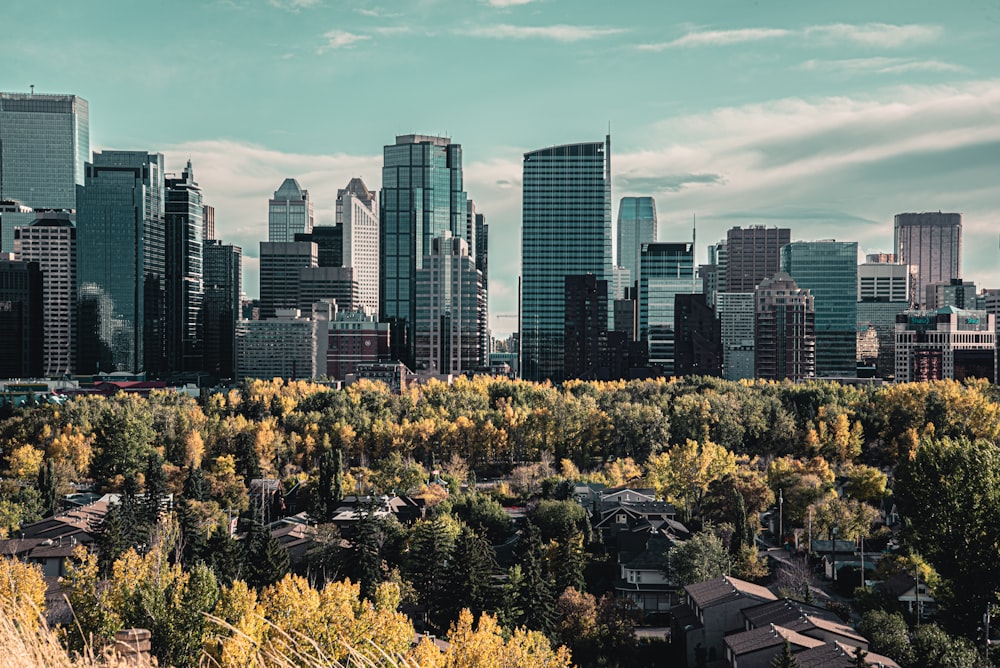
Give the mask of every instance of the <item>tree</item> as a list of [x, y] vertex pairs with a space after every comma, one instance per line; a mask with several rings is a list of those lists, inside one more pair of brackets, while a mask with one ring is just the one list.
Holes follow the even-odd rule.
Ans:
[[217, 527], [209, 539], [206, 548], [208, 559], [208, 564], [216, 575], [217, 580], [226, 586], [232, 585], [234, 581], [244, 579], [246, 557], [243, 548], [240, 543], [230, 536], [228, 525], [221, 527]]
[[816, 536], [830, 535], [832, 527], [837, 526], [839, 539], [856, 541], [860, 538], [868, 536], [874, 523], [879, 517], [879, 511], [866, 503], [851, 498], [829, 497], [812, 505], [812, 530]]
[[190, 500], [202, 502], [208, 500], [209, 488], [208, 482], [203, 469], [199, 466], [191, 466], [188, 471], [188, 475], [185, 479], [184, 486], [184, 496]]
[[333, 518], [334, 514], [343, 495], [344, 475], [341, 449], [326, 449], [319, 458], [317, 482], [313, 502], [313, 515], [319, 522], [330, 522]]
[[163, 461], [157, 453], [151, 452], [147, 458], [145, 472], [145, 488], [140, 510], [140, 520], [148, 526], [153, 526], [159, 521], [163, 508], [163, 500], [167, 493], [167, 482], [163, 467]]
[[409, 575], [420, 600], [427, 608], [428, 619], [431, 626], [440, 632], [447, 628], [448, 596], [451, 575], [449, 565], [452, 560], [459, 528], [457, 524], [449, 515], [439, 515], [433, 519], [419, 522], [414, 526], [411, 537], [408, 564]]
[[497, 603], [493, 581], [493, 574], [496, 567], [494, 551], [490, 542], [467, 526], [463, 526], [455, 543], [454, 553], [450, 568], [448, 591], [445, 601], [450, 603], [447, 616], [450, 620], [455, 620], [462, 607], [467, 608], [475, 615], [480, 615], [484, 612], [492, 611]]
[[865, 637], [869, 639], [869, 649], [873, 652], [893, 658], [902, 665], [910, 665], [913, 660], [913, 650], [910, 639], [909, 630], [903, 617], [900, 613], [891, 613], [880, 610], [865, 612], [858, 626], [858, 631]]
[[105, 405], [102, 409], [94, 430], [94, 455], [91, 467], [92, 477], [100, 483], [106, 483], [117, 475], [127, 476], [137, 474], [146, 462], [155, 433], [152, 426], [152, 418], [145, 400], [140, 396], [120, 394]]
[[668, 576], [672, 584], [681, 587], [713, 579], [725, 575], [731, 563], [729, 554], [720, 538], [709, 528], [694, 534], [689, 540], [674, 547], [668, 551]]
[[980, 658], [976, 649], [969, 641], [963, 638], [950, 636], [942, 629], [934, 624], [919, 626], [913, 633], [914, 665], [923, 668], [946, 668], [973, 667], [981, 665]]
[[289, 569], [289, 557], [288, 553], [278, 540], [274, 538], [268, 527], [256, 520], [250, 520], [249, 530], [244, 540], [246, 581], [250, 585], [259, 589], [276, 582], [286, 575]]
[[0, 557], [0, 608], [6, 613], [15, 615], [18, 623], [27, 625], [34, 629], [44, 617], [46, 585], [40, 565], [26, 563], [13, 558]]
[[48, 517], [54, 514], [57, 510], [57, 494], [55, 476], [55, 463], [50, 459], [42, 464], [38, 470], [37, 488], [41, 499], [42, 517]]
[[701, 443], [689, 438], [683, 445], [679, 445], [651, 457], [647, 464], [647, 480], [656, 490], [658, 494], [670, 500], [683, 504], [691, 516], [699, 516], [701, 501], [711, 482], [736, 471], [735, 455], [723, 447], [707, 440]]
[[578, 502], [571, 500], [542, 500], [530, 514], [531, 522], [538, 527], [543, 541], [555, 540], [562, 542], [578, 534], [584, 542], [588, 541], [590, 536], [590, 522], [586, 511]]
[[799, 668], [799, 663], [792, 653], [790, 643], [788, 639], [785, 639], [782, 649], [779, 654], [775, 656], [770, 665], [774, 668]]
[[855, 668], [866, 668], [870, 665], [865, 661], [865, 657], [869, 654], [860, 646], [856, 646], [854, 654], [854, 664]]
[[545, 553], [539, 528], [529, 521], [521, 553], [521, 563], [523, 578], [518, 589], [515, 593], [521, 613], [521, 619], [516, 621], [530, 629], [549, 634], [555, 630], [556, 597], [553, 591], [551, 577], [545, 568]]
[[337, 580], [342, 567], [344, 551], [341, 545], [342, 538], [338, 527], [334, 524], [319, 524], [316, 528], [316, 532], [306, 554], [311, 580], [314, 584], [321, 585], [327, 582]]

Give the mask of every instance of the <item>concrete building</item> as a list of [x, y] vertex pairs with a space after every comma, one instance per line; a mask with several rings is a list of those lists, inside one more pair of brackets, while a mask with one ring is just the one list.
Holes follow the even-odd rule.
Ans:
[[781, 248], [790, 242], [791, 230], [787, 228], [768, 227], [759, 225], [746, 228], [734, 227], [728, 230], [726, 242], [727, 264], [725, 287], [726, 292], [752, 292], [762, 279], [771, 277], [779, 271], [780, 260], [779, 253]]
[[30, 226], [17, 228], [14, 234], [14, 249], [16, 257], [21, 261], [37, 263], [42, 273], [43, 319], [43, 372], [45, 377], [56, 378], [75, 373], [76, 305], [76, 230], [68, 211], [44, 211], [38, 213], [35, 221]]
[[[772, 278], [761, 281], [755, 292], [756, 309], [755, 320], [755, 376], [764, 379], [801, 381], [815, 376], [817, 343], [814, 299], [809, 290], [800, 288], [790, 276], [780, 272]], [[852, 339], [852, 346], [857, 342]]]
[[353, 310], [359, 306], [360, 294], [358, 283], [355, 279], [353, 267], [305, 267], [299, 269], [297, 282], [298, 298], [298, 308], [304, 312], [309, 312], [313, 304], [322, 301], [332, 300], [336, 302], [338, 309], [347, 310]]
[[755, 319], [756, 308], [754, 292], [721, 292], [716, 295], [716, 314], [718, 315], [723, 359], [723, 376], [728, 380], [750, 379], [754, 377]]
[[304, 318], [298, 309], [278, 309], [274, 316], [267, 320], [240, 320], [236, 328], [237, 378], [260, 378], [309, 379], [317, 377], [317, 348], [318, 320], [310, 315]]
[[[877, 335], [876, 376], [883, 378], [892, 378], [895, 371], [895, 327], [896, 315], [912, 306], [913, 299], [912, 292], [916, 284], [916, 274], [913, 267], [895, 261], [895, 254], [867, 254], [865, 263], [858, 265], [858, 290], [856, 322], [859, 334], [873, 329]], [[859, 350], [856, 356], [858, 360], [872, 353], [868, 349], [864, 354]]]
[[914, 266], [916, 273], [916, 289], [913, 300], [923, 302], [927, 285], [937, 283], [947, 283], [954, 278], [961, 278], [961, 251], [962, 217], [959, 213], [926, 212], [922, 213], [904, 213], [894, 216], [894, 243], [898, 261]]
[[274, 243], [288, 243], [295, 242], [295, 233], [308, 233], [312, 231], [314, 222], [313, 205], [310, 199], [308, 191], [302, 188], [294, 178], [286, 178], [269, 201], [268, 208], [268, 241]]
[[937, 310], [909, 310], [897, 315], [895, 338], [895, 381], [900, 382], [926, 381], [946, 379], [987, 378], [994, 383], [996, 378], [996, 317], [984, 311], [959, 309], [951, 305]]
[[352, 178], [345, 188], [338, 190], [336, 205], [337, 226], [343, 230], [343, 266], [353, 268], [355, 278], [359, 287], [359, 305], [378, 314], [379, 306], [379, 203], [375, 192], [368, 189], [361, 178]]
[[927, 286], [925, 290], [924, 303], [928, 310], [936, 310], [946, 306], [953, 306], [960, 309], [975, 309], [977, 305], [977, 289], [975, 283], [957, 278], [953, 278], [949, 281], [940, 283], [934, 283]]
[[338, 309], [328, 324], [327, 341], [327, 353], [325, 363], [325, 373], [330, 379], [345, 380], [348, 375], [356, 374], [359, 365], [387, 360], [390, 353], [389, 344], [389, 323], [379, 323], [375, 314], [361, 310], [342, 311]]
[[264, 319], [275, 317], [277, 309], [295, 309], [300, 307], [299, 298], [300, 269], [318, 267], [318, 246], [313, 242], [260, 242], [260, 317]]
[[607, 372], [608, 340], [608, 281], [598, 280], [593, 274], [583, 275], [569, 275], [565, 277], [565, 292], [564, 374], [566, 379], [597, 379]]

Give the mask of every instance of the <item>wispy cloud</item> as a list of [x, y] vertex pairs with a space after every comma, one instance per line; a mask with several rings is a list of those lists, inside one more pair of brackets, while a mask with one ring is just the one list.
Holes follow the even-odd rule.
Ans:
[[547, 39], [564, 42], [574, 42], [623, 33], [625, 29], [561, 24], [545, 26], [519, 26], [507, 24], [496, 24], [496, 25], [466, 28], [456, 31], [460, 34], [469, 36], [502, 39]]
[[930, 72], [958, 72], [965, 71], [965, 67], [937, 60], [927, 60], [904, 58], [878, 57], [867, 58], [824, 60], [808, 60], [799, 65], [797, 69], [809, 71], [821, 71], [840, 72], [850, 74], [863, 74], [867, 73], [882, 74], [894, 74], [917, 71]]
[[339, 30], [331, 30], [324, 34], [324, 39], [327, 40], [325, 44], [317, 50], [318, 55], [322, 53], [326, 50], [333, 49], [348, 48], [359, 42], [371, 39], [370, 36]]
[[536, 0], [487, 0], [488, 4], [494, 7], [504, 8], [507, 7], [523, 5], [531, 3]]
[[373, 29], [374, 32], [381, 35], [386, 35], [405, 34], [411, 32], [412, 30], [411, 26], [401, 25], [395, 26], [380, 26]]
[[941, 28], [937, 26], [913, 24], [899, 25], [881, 23], [849, 24], [839, 23], [807, 27], [804, 32], [807, 37], [830, 41], [835, 43], [850, 42], [870, 47], [897, 48], [904, 45], [934, 41], [941, 34]]
[[399, 17], [401, 14], [397, 12], [390, 12], [381, 7], [370, 7], [368, 8], [361, 7], [353, 9], [355, 12], [363, 16], [374, 18], [392, 18]]
[[302, 9], [312, 7], [320, 4], [322, 0], [268, 0], [268, 4], [273, 7], [290, 11], [297, 12]]
[[929, 42], [938, 38], [941, 32], [940, 26], [912, 24], [900, 25], [880, 23], [850, 24], [839, 23], [811, 26], [800, 29], [772, 28], [748, 28], [728, 30], [695, 30], [671, 41], [641, 44], [636, 46], [637, 50], [654, 51], [681, 48], [723, 46], [783, 38], [801, 40], [812, 43], [838, 44], [849, 43], [870, 47], [887, 48], [897, 48], [904, 45]]
[[792, 32], [786, 29], [766, 28], [748, 28], [733, 30], [714, 30], [690, 32], [679, 38], [668, 42], [640, 44], [636, 48], [640, 50], [655, 51], [660, 51], [673, 48], [705, 46], [720, 46], [773, 39], [788, 36]]

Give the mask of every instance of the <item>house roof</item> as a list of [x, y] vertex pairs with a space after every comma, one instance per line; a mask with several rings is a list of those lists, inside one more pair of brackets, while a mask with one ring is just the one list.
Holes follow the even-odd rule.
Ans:
[[823, 645], [824, 641], [806, 636], [784, 627], [771, 624], [767, 626], [735, 634], [725, 637], [724, 642], [732, 651], [737, 656], [783, 645], [787, 639], [792, 646], [809, 649]]
[[765, 601], [774, 601], [778, 598], [767, 588], [727, 576], [717, 578], [685, 587], [685, 591], [695, 604], [702, 609], [741, 598], [747, 597]]
[[[811, 648], [796, 654], [795, 658], [801, 668], [853, 668], [855, 664], [854, 654], [855, 648], [840, 642], [825, 643], [819, 647]], [[872, 653], [868, 653], [865, 657], [866, 663], [873, 668], [900, 668], [899, 664], [889, 657]]]
[[882, 588], [892, 596], [897, 597], [916, 587], [916, 578], [905, 572], [901, 572], [894, 575], [883, 582]]
[[743, 616], [753, 628], [759, 628], [769, 624], [786, 625], [800, 619], [803, 615], [807, 614], [832, 621], [839, 621], [839, 617], [834, 613], [821, 607], [804, 603], [786, 598], [776, 600], [745, 608], [741, 611]]

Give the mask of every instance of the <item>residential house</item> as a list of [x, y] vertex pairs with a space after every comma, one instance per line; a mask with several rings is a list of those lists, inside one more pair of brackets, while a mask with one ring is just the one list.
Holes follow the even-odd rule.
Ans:
[[788, 642], [793, 653], [822, 646], [825, 642], [798, 633], [785, 627], [770, 624], [763, 627], [730, 635], [724, 638], [727, 665], [731, 668], [770, 668], [773, 660], [783, 649], [785, 642]]
[[937, 611], [936, 602], [931, 593], [927, 582], [918, 582], [916, 578], [908, 573], [898, 573], [881, 584], [882, 589], [898, 601], [901, 605], [910, 615], [915, 616], [919, 610], [921, 619], [924, 620], [935, 617]]
[[615, 595], [632, 601], [644, 613], [667, 612], [676, 602], [674, 592], [675, 586], [670, 581], [667, 574], [668, 559], [666, 554], [676, 543], [661, 535], [647, 533], [635, 536], [640, 539], [634, 551], [621, 549], [618, 554], [619, 577], [615, 584]]
[[[799, 668], [854, 668], [857, 664], [855, 656], [856, 648], [844, 643], [826, 643], [820, 646], [803, 651], [795, 655]], [[900, 668], [899, 664], [891, 658], [879, 654], [869, 653], [863, 659], [870, 668]]]

